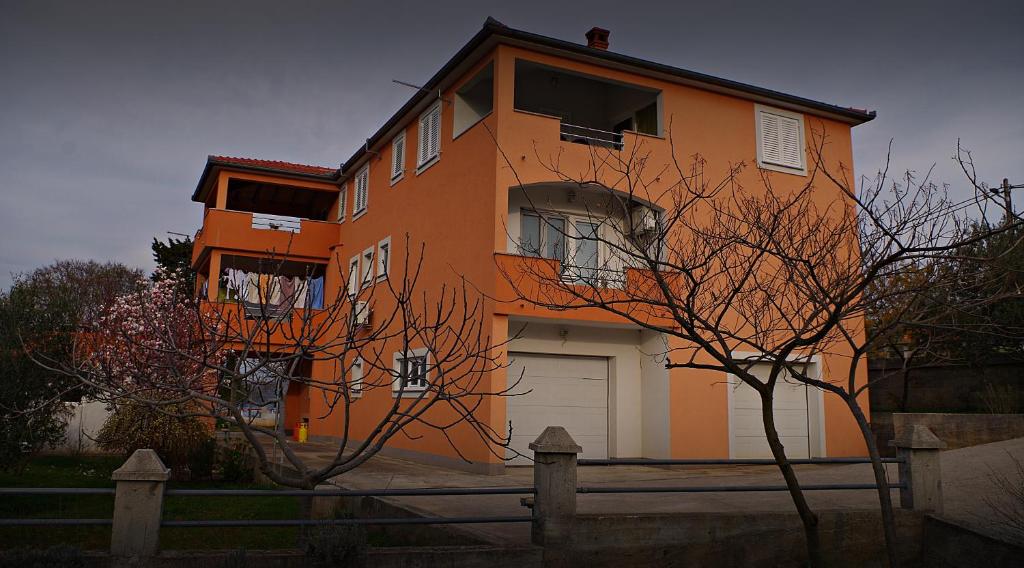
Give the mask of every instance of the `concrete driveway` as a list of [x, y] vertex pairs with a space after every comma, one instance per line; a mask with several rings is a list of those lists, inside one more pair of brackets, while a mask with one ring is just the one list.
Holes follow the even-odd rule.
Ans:
[[[993, 520], [989, 502], [1005, 498], [992, 482], [992, 475], [1015, 475], [1013, 457], [1024, 462], [1024, 438], [943, 452], [942, 461], [945, 518], [989, 534], [1007, 536]], [[762, 511], [783, 512], [795, 510], [787, 492], [732, 492], [728, 493], [584, 494], [578, 495], [578, 512], [585, 513], [751, 512]], [[378, 455], [357, 470], [336, 478], [333, 483], [348, 489], [532, 486], [532, 467], [508, 467], [506, 475], [488, 476], [426, 465]], [[775, 466], [721, 466], [705, 467], [683, 466], [590, 466], [579, 468], [579, 484], [585, 486], [699, 486], [722, 485], [776, 485], [784, 483]], [[383, 500], [426, 516], [517, 516], [530, 514], [516, 495], [474, 496], [389, 497]], [[873, 483], [869, 464], [849, 465], [810, 465], [796, 467], [800, 481], [806, 484], [848, 483]], [[815, 509], [846, 509], [869, 510], [878, 508], [877, 495], [873, 490], [808, 492], [808, 500]], [[479, 537], [495, 543], [524, 544], [529, 542], [530, 523], [462, 526]], [[311, 443], [300, 450], [307, 458], [315, 460], [318, 453], [329, 452], [329, 447]], [[896, 466], [889, 466], [889, 480], [897, 481]], [[893, 490], [893, 498], [898, 507], [898, 491]]]

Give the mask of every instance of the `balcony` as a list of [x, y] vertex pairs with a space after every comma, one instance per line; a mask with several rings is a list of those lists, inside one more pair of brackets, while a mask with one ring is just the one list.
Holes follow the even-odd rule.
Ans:
[[338, 241], [337, 225], [331, 222], [260, 213], [219, 209], [207, 209], [202, 229], [196, 234], [192, 260], [194, 266], [212, 249], [270, 254], [281, 257], [294, 257], [326, 260], [329, 256], [330, 247]]
[[559, 136], [561, 141], [588, 146], [620, 150], [624, 147], [623, 132], [628, 132], [657, 136], [661, 135], [660, 91], [523, 60], [517, 60], [515, 67], [515, 86], [514, 107], [517, 111], [559, 118]]

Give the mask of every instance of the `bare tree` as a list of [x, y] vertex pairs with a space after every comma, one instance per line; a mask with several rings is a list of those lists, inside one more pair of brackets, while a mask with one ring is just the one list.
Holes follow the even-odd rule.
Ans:
[[[285, 276], [286, 258], [273, 255], [265, 258], [251, 285], [228, 283], [227, 299], [216, 303], [182, 294], [174, 278], [161, 278], [138, 294], [122, 297], [91, 333], [77, 335], [74, 348], [60, 357], [38, 357], [37, 363], [78, 380], [104, 401], [145, 405], [158, 412], [216, 420], [240, 432], [256, 454], [261, 469], [274, 483], [306, 489], [360, 466], [398, 436], [414, 438], [433, 432], [447, 440], [456, 454], [468, 459], [456, 440], [474, 436], [493, 453], [507, 446], [508, 438], [476, 414], [488, 398], [505, 396], [509, 390], [491, 390], [487, 377], [505, 365], [484, 321], [484, 301], [461, 280], [423, 290], [424, 246], [413, 252], [407, 235], [401, 266], [385, 276], [339, 273], [338, 293], [311, 307], [308, 279]], [[326, 464], [308, 464], [290, 443], [279, 420], [266, 422], [266, 415], [275, 416], [289, 385], [302, 387], [325, 409], [319, 418], [331, 417], [341, 425], [336, 449]], [[280, 453], [286, 467], [275, 467], [272, 454]], [[313, 363], [321, 371], [309, 372]]]
[[[555, 241], [572, 244], [552, 253], [532, 243], [521, 243], [520, 259], [502, 270], [518, 300], [552, 310], [602, 310], [642, 328], [673, 338], [663, 354], [667, 367], [711, 370], [734, 376], [759, 394], [766, 439], [804, 525], [811, 564], [822, 565], [816, 516], [807, 503], [774, 421], [774, 391], [781, 381], [796, 381], [840, 396], [856, 420], [872, 460], [891, 564], [897, 564], [890, 492], [870, 426], [859, 400], [866, 396], [865, 356], [894, 327], [929, 324], [925, 317], [913, 323], [897, 307], [889, 325], [868, 332], [864, 317], [881, 302], [909, 306], [936, 281], [917, 282], [891, 290], [871, 286], [883, 280], [894, 284], [932, 259], [951, 254], [1006, 227], [982, 233], [969, 231], [968, 210], [985, 205], [989, 196], [981, 192], [961, 203], [949, 201], [944, 188], [910, 175], [892, 184], [884, 171], [857, 187], [846, 164], [826, 166], [824, 128], [814, 127], [806, 179], [795, 186], [779, 184], [773, 172], [731, 163], [717, 177], [702, 156], [676, 147], [669, 125], [670, 162], [659, 164], [643, 140], [619, 150], [589, 146], [589, 164], [570, 173], [562, 164], [563, 154], [535, 157], [554, 178], [575, 190], [591, 225], [585, 232], [568, 228], [557, 215], [531, 199], [531, 189], [520, 181], [518, 190]], [[828, 373], [813, 373], [812, 361], [827, 357]], [[768, 373], [755, 374], [754, 365], [767, 366]], [[942, 286], [957, 286], [946, 279]]]

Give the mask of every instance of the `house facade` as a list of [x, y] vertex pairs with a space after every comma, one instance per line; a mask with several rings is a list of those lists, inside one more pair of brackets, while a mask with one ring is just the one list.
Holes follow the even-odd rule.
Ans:
[[[547, 310], [515, 298], [508, 280], [525, 262], [576, 259], [594, 286], [621, 286], [621, 280], [602, 258], [607, 252], [559, 241], [535, 214], [539, 202], [565, 231], [582, 235], [595, 230], [586, 188], [564, 180], [552, 169], [575, 173], [589, 168], [596, 150], [628, 154], [641, 144], [651, 160], [669, 164], [680, 147], [722, 167], [743, 161], [771, 171], [775, 188], [796, 188], [806, 183], [812, 125], [829, 139], [822, 158], [828, 166], [852, 165], [851, 129], [875, 117], [873, 113], [839, 107], [609, 52], [607, 32], [594, 28], [583, 45], [531, 34], [490, 21], [339, 169], [211, 155], [192, 199], [205, 205], [203, 226], [196, 238], [193, 260], [202, 293], [211, 300], [235, 301], [229, 282], [258, 274], [269, 255], [282, 261], [282, 271], [304, 283], [307, 307], [317, 309], [347, 285], [357, 287], [388, 278], [407, 246], [425, 247], [421, 280], [428, 289], [459, 274], [487, 299], [483, 323], [509, 366], [489, 372], [484, 383], [497, 392], [515, 380], [522, 396], [486, 398], [475, 416], [502, 433], [512, 424], [512, 447], [528, 454], [527, 445], [548, 425], [563, 425], [583, 447], [583, 458], [770, 457], [760, 420], [760, 405], [753, 390], [718, 372], [667, 368], [658, 356], [672, 340], [601, 311]], [[776, 395], [779, 428], [790, 457], [864, 456], [864, 443], [853, 419], [838, 397], [781, 382]], [[342, 419], [319, 397], [300, 387], [290, 389], [280, 410], [286, 426], [307, 418], [312, 437], [340, 437]], [[386, 452], [431, 463], [466, 465], [439, 433], [425, 431], [391, 439]], [[492, 448], [468, 431], [455, 430], [451, 434], [474, 468], [495, 472], [505, 467], [505, 450]], [[392, 393], [377, 389], [352, 404], [352, 438], [360, 439], [360, 412], [382, 411], [393, 403]], [[429, 353], [422, 360], [396, 352], [395, 364], [429, 372]], [[331, 365], [312, 359], [306, 372], [315, 378], [337, 372]], [[814, 359], [816, 373], [827, 377], [829, 356]], [[412, 373], [410, 387], [425, 377]]]

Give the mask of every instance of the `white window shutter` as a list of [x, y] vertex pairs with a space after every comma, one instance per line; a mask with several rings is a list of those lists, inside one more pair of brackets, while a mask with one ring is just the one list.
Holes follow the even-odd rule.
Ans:
[[364, 167], [357, 175], [355, 185], [356, 192], [355, 199], [355, 205], [354, 212], [357, 213], [362, 211], [367, 207], [368, 184], [368, 168]]
[[404, 168], [405, 156], [405, 137], [404, 134], [397, 137], [393, 143], [392, 154], [392, 161], [391, 178], [393, 179], [401, 175]]
[[761, 111], [759, 115], [760, 119], [760, 130], [761, 158], [763, 162], [784, 167], [798, 169], [803, 168], [803, 149], [801, 143], [801, 133], [802, 123], [799, 119], [765, 111]]
[[429, 143], [429, 129], [430, 119], [429, 114], [420, 117], [419, 125], [418, 164], [421, 165], [425, 163], [429, 158]]
[[802, 154], [803, 150], [800, 143], [800, 121], [787, 117], [779, 117], [779, 140], [781, 164], [788, 167], [798, 168], [802, 168]]
[[440, 106], [437, 106], [430, 114], [430, 137], [429, 158], [435, 158], [439, 153], [440, 125]]
[[342, 186], [339, 196], [338, 207], [338, 221], [343, 221], [346, 215], [347, 185]]

